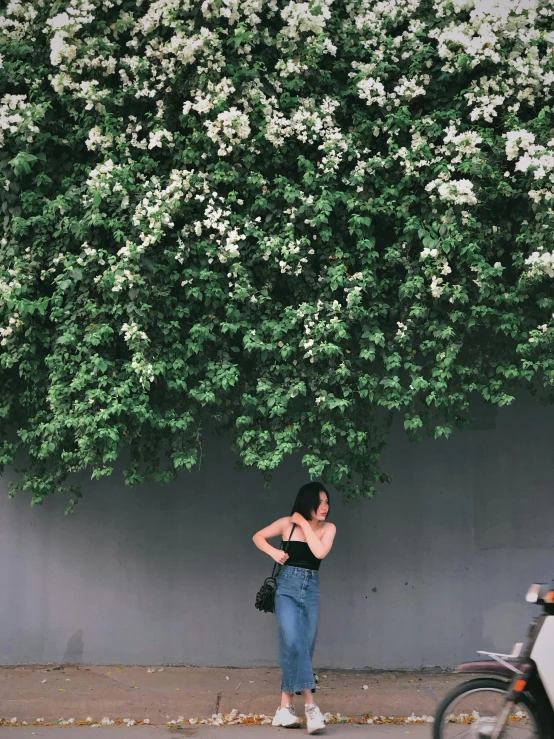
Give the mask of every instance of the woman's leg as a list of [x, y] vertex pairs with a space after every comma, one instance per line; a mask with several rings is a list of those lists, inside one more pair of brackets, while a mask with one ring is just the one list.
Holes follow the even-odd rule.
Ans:
[[[318, 577], [316, 573], [308, 584], [305, 597], [304, 608], [304, 626], [310, 659], [310, 668], [311, 666], [316, 642], [319, 612], [319, 596]], [[311, 691], [303, 691], [305, 706], [306, 723], [308, 734], [314, 734], [322, 732], [325, 728], [325, 720], [319, 708], [315, 703], [313, 699], [313, 695]]]
[[294, 654], [289, 643], [294, 642], [293, 636], [295, 621], [295, 605], [294, 600], [281, 593], [278, 588], [275, 600], [275, 609], [279, 641], [279, 657], [282, 670], [281, 699], [280, 707], [273, 719], [272, 725], [290, 727], [299, 726], [299, 720], [293, 706], [293, 691], [289, 686], [292, 680], [292, 671], [291, 666]]
[[313, 676], [309, 651], [309, 646], [305, 631], [305, 619], [302, 612], [304, 610], [294, 597], [285, 593], [279, 593], [276, 598], [276, 609], [279, 637], [279, 652], [280, 662], [283, 674], [281, 687], [283, 698], [289, 704], [292, 700], [293, 694], [299, 690], [311, 689], [313, 682]]
[[281, 708], [289, 706], [293, 701], [293, 694], [284, 692], [282, 692], [281, 695], [281, 701], [280, 706]]
[[[305, 598], [304, 606], [302, 610], [303, 628], [306, 638], [311, 670], [313, 675], [313, 669], [312, 665], [317, 636], [319, 617], [319, 588], [317, 578], [313, 578], [315, 579], [309, 583]], [[302, 693], [306, 704], [314, 703], [312, 690], [303, 690]]]
[[[279, 639], [279, 650], [280, 662], [283, 672], [282, 686], [283, 700], [291, 701], [293, 693], [312, 689], [315, 685], [313, 675], [310, 650], [315, 644], [313, 605], [313, 593], [304, 573], [300, 573], [279, 581], [275, 600]], [[317, 628], [317, 612], [315, 618], [315, 628]]]
[[[296, 676], [294, 681], [295, 693], [303, 695], [305, 699], [307, 694], [311, 695], [315, 690], [315, 685], [312, 661], [316, 641], [319, 611], [319, 591], [316, 577], [311, 574], [304, 576], [298, 606], [298, 639], [296, 669]], [[305, 702], [312, 702], [312, 697]]]
[[316, 579], [309, 587], [306, 596], [304, 610], [304, 625], [311, 662], [313, 659], [317, 637], [319, 618], [319, 587]]

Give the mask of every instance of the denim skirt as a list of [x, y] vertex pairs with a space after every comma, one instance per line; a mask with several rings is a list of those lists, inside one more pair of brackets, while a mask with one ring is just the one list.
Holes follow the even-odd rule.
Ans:
[[275, 609], [279, 641], [279, 657], [282, 670], [282, 678], [281, 691], [292, 694], [296, 692], [315, 688], [312, 660], [316, 642], [319, 613], [319, 571], [284, 565], [278, 574], [275, 601]]

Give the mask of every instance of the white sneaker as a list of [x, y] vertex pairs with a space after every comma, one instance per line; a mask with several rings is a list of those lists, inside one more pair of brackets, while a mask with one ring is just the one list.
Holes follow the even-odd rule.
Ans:
[[292, 703], [289, 703], [288, 705], [277, 710], [272, 722], [272, 726], [279, 726], [287, 728], [295, 728], [300, 726], [300, 721]]
[[321, 732], [325, 729], [325, 724], [323, 716], [318, 706], [314, 703], [310, 704], [305, 704], [305, 708], [307, 728], [309, 734]]

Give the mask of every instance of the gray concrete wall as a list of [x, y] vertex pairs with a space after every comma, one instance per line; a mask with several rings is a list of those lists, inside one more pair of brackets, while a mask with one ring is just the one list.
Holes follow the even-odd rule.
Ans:
[[[0, 496], [0, 664], [46, 663], [63, 661], [104, 664], [183, 664], [241, 666], [277, 664], [274, 617], [256, 612], [252, 601], [272, 562], [252, 545], [252, 532], [289, 511], [297, 489], [307, 477], [295, 460], [279, 470], [269, 491], [255, 472], [235, 473], [233, 456], [220, 439], [207, 443], [204, 472], [184, 475], [176, 485], [125, 490], [119, 477], [88, 485], [73, 517], [63, 517], [65, 501], [54, 496], [41, 507], [31, 509], [25, 495], [10, 501], [3, 490]], [[372, 500], [344, 507], [335, 495], [330, 518], [339, 527], [335, 547], [322, 566], [322, 614], [315, 664], [340, 668], [411, 668], [454, 665], [481, 648], [508, 650], [520, 638], [533, 609], [523, 601], [529, 583], [554, 578], [553, 412], [527, 400], [480, 421], [480, 430], [467, 431], [450, 440], [410, 445], [399, 428], [394, 433], [385, 463], [395, 480]]]

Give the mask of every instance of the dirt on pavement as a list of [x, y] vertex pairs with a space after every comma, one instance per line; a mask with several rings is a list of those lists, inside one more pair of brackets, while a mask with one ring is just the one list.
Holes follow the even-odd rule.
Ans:
[[[0, 718], [33, 721], [39, 717], [47, 721], [73, 718], [77, 720], [109, 718], [149, 719], [152, 724], [160, 724], [183, 717], [209, 718], [215, 713], [227, 713], [236, 708], [241, 713], [261, 713], [273, 716], [279, 702], [280, 670], [276, 668], [224, 668], [141, 666], [48, 666], [0, 667]], [[319, 680], [316, 701], [323, 711], [350, 717], [367, 715], [391, 717], [433, 715], [437, 704], [448, 690], [463, 680], [462, 676], [444, 672], [403, 672], [343, 671], [322, 669], [317, 671]]]

